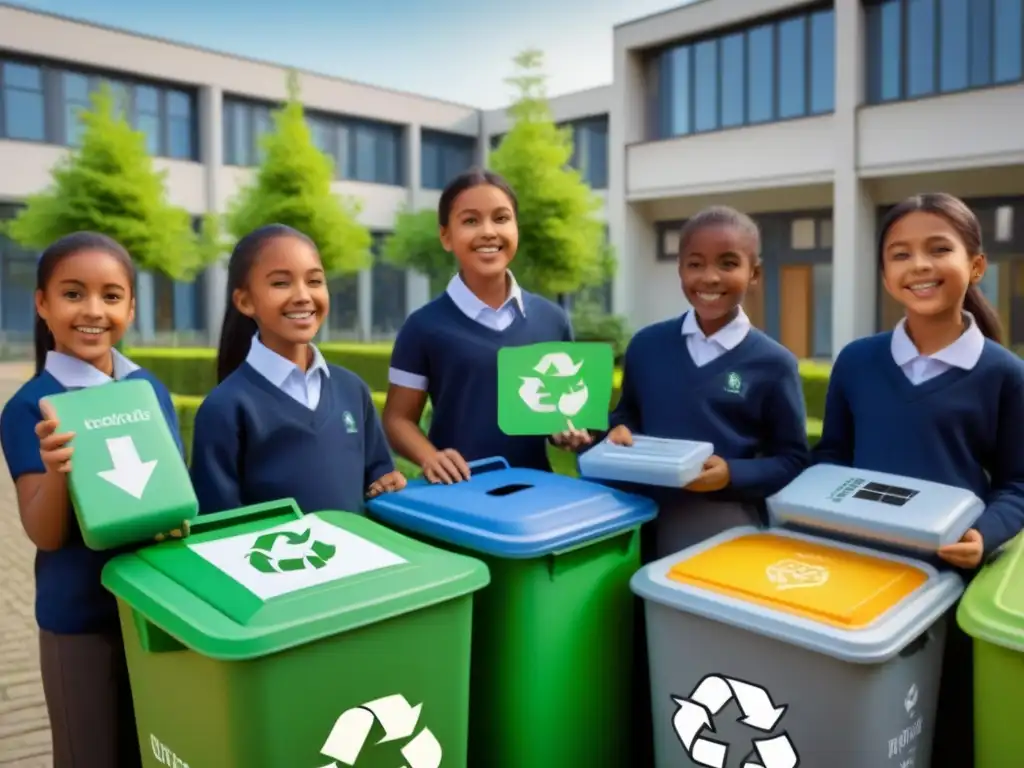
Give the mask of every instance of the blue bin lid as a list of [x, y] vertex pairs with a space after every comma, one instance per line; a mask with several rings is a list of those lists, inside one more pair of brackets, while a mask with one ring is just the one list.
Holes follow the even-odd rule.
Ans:
[[389, 524], [473, 551], [508, 558], [532, 558], [570, 549], [593, 540], [640, 525], [654, 518], [657, 511], [655, 503], [649, 499], [583, 480], [532, 469], [510, 468], [505, 459], [488, 459], [470, 463], [472, 474], [469, 480], [450, 485], [413, 482], [400, 492], [381, 495], [369, 501], [367, 507], [370, 514]]

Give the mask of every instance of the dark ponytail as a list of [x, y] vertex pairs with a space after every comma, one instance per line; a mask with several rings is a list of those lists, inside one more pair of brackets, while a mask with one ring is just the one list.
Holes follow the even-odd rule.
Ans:
[[[926, 193], [910, 197], [890, 209], [883, 220], [880, 230], [877, 247], [878, 266], [880, 270], [884, 269], [885, 242], [888, 232], [896, 222], [912, 212], [930, 213], [946, 219], [956, 230], [969, 256], [983, 254], [982, 230], [976, 215], [961, 199], [946, 193]], [[998, 314], [977, 285], [971, 283], [964, 298], [963, 310], [972, 314], [979, 329], [985, 337], [1002, 344], [1002, 327]]]
[[[37, 262], [36, 279], [36, 291], [45, 293], [55, 268], [65, 259], [83, 251], [99, 251], [109, 254], [120, 262], [125, 270], [130, 292], [134, 293], [135, 273], [134, 265], [127, 251], [120, 243], [105, 235], [90, 231], [82, 231], [67, 235], [57, 240], [44, 250]], [[55, 340], [46, 322], [36, 311], [34, 327], [35, 373], [36, 377], [44, 370], [47, 353], [55, 348]]]
[[233, 295], [236, 290], [246, 286], [253, 266], [262, 249], [272, 240], [282, 237], [298, 238], [315, 249], [313, 241], [302, 232], [282, 224], [270, 224], [259, 228], [246, 235], [237, 242], [231, 255], [228, 266], [226, 303], [220, 336], [217, 360], [217, 382], [222, 382], [244, 362], [248, 354], [253, 336], [259, 330], [256, 321], [240, 312], [234, 304]]

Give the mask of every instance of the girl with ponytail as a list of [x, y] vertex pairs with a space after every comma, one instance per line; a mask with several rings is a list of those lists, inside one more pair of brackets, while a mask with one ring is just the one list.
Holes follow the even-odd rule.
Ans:
[[[1024, 419], [1024, 362], [1002, 345], [999, 317], [978, 288], [987, 266], [978, 219], [963, 201], [944, 193], [915, 195], [892, 208], [881, 224], [877, 257], [885, 290], [904, 307], [905, 315], [894, 329], [847, 344], [835, 360], [827, 392], [822, 438], [814, 450], [814, 462], [838, 464], [926, 480], [971, 490], [987, 504], [983, 513], [959, 542], [938, 549], [937, 565], [955, 568], [968, 581], [989, 556], [1024, 529], [1024, 445], [1019, 438]], [[972, 657], [970, 639], [949, 619], [933, 750], [945, 766], [973, 767]]]

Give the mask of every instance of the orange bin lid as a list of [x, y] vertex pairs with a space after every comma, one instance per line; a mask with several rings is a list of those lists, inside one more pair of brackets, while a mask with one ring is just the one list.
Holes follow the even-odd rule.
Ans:
[[667, 578], [678, 583], [684, 583], [848, 630], [863, 628], [923, 585], [929, 578], [926, 571], [908, 564], [844, 549], [839, 546], [765, 532], [739, 536], [679, 562], [670, 569]]

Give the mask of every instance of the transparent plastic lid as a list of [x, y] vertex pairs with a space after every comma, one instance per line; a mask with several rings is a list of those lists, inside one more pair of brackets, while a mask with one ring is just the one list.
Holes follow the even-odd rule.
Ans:
[[579, 457], [579, 469], [581, 477], [605, 480], [671, 487], [682, 487], [688, 484], [701, 472], [704, 463], [714, 451], [712, 443], [634, 435], [632, 446], [622, 446], [611, 443], [605, 439]]

